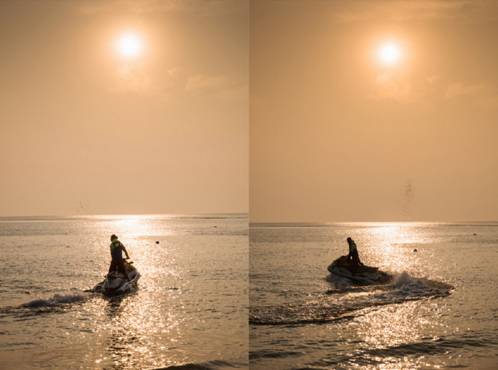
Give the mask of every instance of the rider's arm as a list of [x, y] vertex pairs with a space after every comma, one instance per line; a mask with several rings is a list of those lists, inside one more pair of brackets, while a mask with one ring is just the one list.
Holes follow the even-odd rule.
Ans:
[[128, 253], [124, 245], [122, 244], [121, 243], [122, 249], [126, 255], [126, 258], [130, 259], [128, 258], [130, 258]]

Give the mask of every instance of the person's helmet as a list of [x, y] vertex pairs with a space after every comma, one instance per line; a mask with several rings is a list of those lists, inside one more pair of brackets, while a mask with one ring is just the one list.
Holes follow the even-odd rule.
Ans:
[[110, 240], [113, 241], [117, 240], [118, 238], [114, 233], [112, 236], [111, 234]]

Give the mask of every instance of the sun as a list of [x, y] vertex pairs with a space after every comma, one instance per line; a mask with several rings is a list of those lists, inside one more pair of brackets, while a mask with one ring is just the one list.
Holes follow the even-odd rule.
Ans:
[[402, 52], [401, 48], [398, 43], [390, 41], [385, 43], [381, 44], [377, 51], [377, 57], [380, 62], [384, 65], [389, 66], [393, 66], [398, 64], [402, 58]]
[[137, 33], [133, 32], [126, 32], [121, 35], [116, 41], [116, 49], [119, 55], [127, 59], [134, 59], [138, 57], [142, 54], [144, 46], [143, 40]]

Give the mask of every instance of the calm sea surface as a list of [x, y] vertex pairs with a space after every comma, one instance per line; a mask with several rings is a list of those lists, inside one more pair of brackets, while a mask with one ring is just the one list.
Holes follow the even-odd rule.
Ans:
[[[255, 225], [250, 232], [250, 369], [325, 369], [374, 368], [385, 369], [446, 368], [498, 369], [498, 223], [461, 224], [381, 223], [352, 223], [321, 226], [297, 225], [283, 227], [278, 225]], [[346, 236], [352, 236], [357, 242], [361, 259], [367, 264], [395, 274], [395, 281], [388, 286], [356, 288], [345, 286], [338, 287], [327, 279], [327, 265], [334, 259], [347, 253]]]
[[[211, 216], [104, 216], [69, 218], [0, 219], [0, 369], [130, 369], [171, 368], [219, 369], [247, 367], [248, 335], [248, 285], [247, 216], [215, 215]], [[109, 235], [116, 233], [126, 246], [135, 265], [142, 275], [137, 293], [111, 300], [84, 291], [103, 279], [110, 261]]]

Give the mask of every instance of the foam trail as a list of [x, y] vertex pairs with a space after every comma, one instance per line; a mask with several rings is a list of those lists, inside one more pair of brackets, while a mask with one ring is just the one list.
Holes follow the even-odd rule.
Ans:
[[318, 295], [314, 299], [298, 304], [283, 305], [279, 307], [251, 307], [250, 323], [254, 325], [289, 325], [320, 324], [336, 322], [353, 319], [360, 314], [362, 310], [386, 305], [399, 304], [416, 300], [446, 297], [452, 292], [453, 286], [445, 283], [422, 278], [411, 277], [408, 273], [404, 272], [395, 277], [391, 284], [356, 287], [352, 286], [343, 286], [339, 289], [329, 290], [322, 295]]

